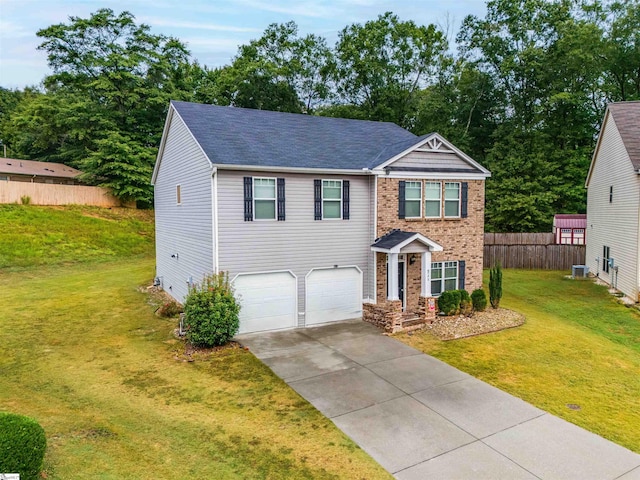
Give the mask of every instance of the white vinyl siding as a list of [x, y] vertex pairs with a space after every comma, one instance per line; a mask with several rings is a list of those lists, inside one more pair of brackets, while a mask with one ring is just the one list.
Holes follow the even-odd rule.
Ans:
[[338, 219], [342, 218], [342, 180], [322, 180], [322, 219]]
[[[243, 176], [260, 176], [253, 172], [241, 172], [218, 169], [219, 211], [219, 249], [220, 269], [230, 273], [231, 278], [240, 273], [265, 272], [276, 270], [290, 270], [298, 279], [298, 312], [305, 312], [305, 277], [312, 269], [325, 267], [357, 265], [363, 272], [363, 279], [370, 278], [372, 231], [373, 231], [369, 183], [370, 179], [366, 176], [350, 176], [350, 218], [349, 222], [327, 221], [314, 221], [314, 176], [301, 174], [276, 175], [285, 178], [287, 198], [287, 222], [244, 222]], [[365, 282], [363, 298], [373, 298], [372, 282]], [[326, 180], [340, 181], [342, 177], [336, 176], [332, 178], [327, 176]], [[298, 315], [299, 324], [304, 323], [304, 315]]]
[[253, 178], [254, 219], [259, 220], [276, 220], [276, 178]]
[[[639, 240], [638, 231], [639, 227], [638, 222], [640, 211], [640, 177], [634, 170], [613, 118], [609, 115], [601, 135], [600, 145], [593, 165], [587, 193], [587, 202], [586, 261], [591, 273], [598, 274], [601, 279], [612, 285], [615, 284], [619, 290], [635, 300], [638, 300], [638, 283], [639, 273], [638, 256]], [[618, 269], [616, 279], [613, 270], [607, 272], [603, 271], [603, 246], [610, 246], [610, 254], [613, 258]], [[614, 193], [613, 203], [608, 200], [612, 186]]]
[[458, 287], [458, 261], [446, 261], [444, 262], [433, 262], [431, 265], [431, 294], [438, 297], [444, 291], [456, 290]]
[[444, 186], [444, 217], [460, 217], [460, 205], [461, 203], [460, 198], [461, 186], [459, 182], [446, 182]]
[[425, 218], [441, 218], [441, 182], [425, 182]]
[[174, 113], [169, 126], [163, 153], [155, 184], [156, 252], [156, 275], [161, 277], [163, 289], [181, 303], [187, 294], [189, 281], [200, 282], [204, 275], [212, 272], [214, 268], [213, 251], [213, 241], [212, 184], [210, 164], [178, 115]]
[[408, 181], [405, 184], [405, 218], [420, 218], [422, 213], [421, 211], [422, 197], [422, 182]]

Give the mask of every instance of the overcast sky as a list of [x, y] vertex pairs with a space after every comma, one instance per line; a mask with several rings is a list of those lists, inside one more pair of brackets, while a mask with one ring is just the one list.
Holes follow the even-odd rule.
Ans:
[[352, 23], [363, 23], [387, 11], [395, 12], [403, 20], [412, 20], [419, 24], [453, 25], [453, 36], [467, 14], [485, 16], [485, 0], [457, 0], [453, 2], [428, 0], [212, 0], [128, 0], [0, 0], [0, 86], [7, 88], [22, 88], [28, 85], [37, 85], [51, 72], [48, 67], [45, 53], [37, 50], [40, 41], [35, 32], [54, 24], [68, 22], [68, 16], [86, 17], [101, 8], [110, 8], [117, 14], [125, 10], [136, 16], [136, 22], [150, 24], [152, 33], [173, 36], [186, 43], [193, 57], [202, 64], [212, 67], [226, 65], [237, 52], [237, 47], [259, 37], [270, 23], [282, 23], [292, 20], [297, 23], [302, 34], [312, 33], [324, 36], [333, 46], [341, 29]]

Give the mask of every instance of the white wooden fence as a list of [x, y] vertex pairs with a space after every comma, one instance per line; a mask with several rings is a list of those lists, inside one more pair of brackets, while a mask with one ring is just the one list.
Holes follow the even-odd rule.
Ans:
[[65, 185], [8, 181], [0, 181], [0, 204], [15, 203], [25, 203], [28, 196], [28, 203], [36, 205], [66, 205], [70, 204], [87, 205], [106, 207], [113, 207], [124, 206], [135, 207], [135, 203], [125, 204], [120, 200], [112, 195], [108, 190], [100, 187], [75, 185]]

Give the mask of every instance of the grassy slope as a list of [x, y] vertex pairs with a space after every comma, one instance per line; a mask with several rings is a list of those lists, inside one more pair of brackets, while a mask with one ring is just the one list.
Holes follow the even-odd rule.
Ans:
[[[119, 243], [95, 227], [93, 249], [107, 252], [93, 257], [94, 262], [74, 265], [33, 267], [44, 262], [46, 255], [24, 260], [21, 270], [0, 273], [0, 345], [4, 346], [0, 361], [0, 409], [34, 416], [46, 429], [49, 444], [45, 461], [48, 478], [164, 478], [389, 478], [388, 474], [333, 425], [248, 352], [237, 349], [223, 350], [191, 363], [183, 361], [182, 346], [171, 334], [176, 322], [155, 317], [147, 296], [136, 289], [149, 282], [153, 273], [153, 259], [132, 247], [133, 257], [106, 262]], [[54, 209], [50, 212], [73, 230], [85, 220], [74, 217], [86, 215], [99, 216], [107, 213], [80, 209]], [[149, 245], [151, 223], [133, 219], [127, 236], [125, 243]], [[48, 217], [47, 209], [19, 206], [12, 217], [28, 219]], [[13, 225], [11, 229], [0, 219], [0, 245], [7, 238], [5, 233], [29, 227]], [[104, 220], [108, 230], [129, 228], [127, 222]], [[71, 230], [63, 233], [73, 242], [79, 237]], [[69, 257], [59, 256], [57, 262], [67, 262]]]
[[[442, 343], [425, 333], [399, 337], [404, 341], [506, 391], [518, 396], [539, 407], [640, 453], [640, 316], [636, 310], [620, 305], [601, 287], [592, 283], [566, 280], [560, 272], [504, 270], [504, 297], [501, 305], [525, 314], [527, 321], [522, 327], [493, 334]], [[580, 404], [580, 411], [569, 410], [567, 404]]]

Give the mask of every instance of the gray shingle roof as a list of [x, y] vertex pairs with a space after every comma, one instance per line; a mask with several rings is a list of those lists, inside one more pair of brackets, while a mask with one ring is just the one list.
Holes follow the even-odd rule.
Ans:
[[640, 101], [630, 101], [626, 102], [619, 102], [609, 104], [608, 108], [614, 120], [635, 170], [640, 170]]
[[410, 238], [416, 235], [416, 232], [408, 232], [397, 229], [390, 230], [390, 232], [379, 238], [370, 246], [385, 249], [390, 249], [396, 246]]
[[172, 105], [186, 124], [213, 164], [270, 167], [286, 167], [360, 170], [374, 167], [419, 142], [420, 138], [393, 123], [356, 120], [315, 116], [172, 101]]

